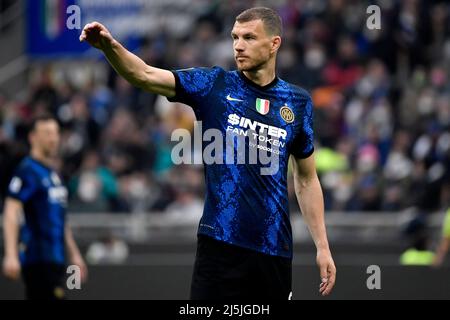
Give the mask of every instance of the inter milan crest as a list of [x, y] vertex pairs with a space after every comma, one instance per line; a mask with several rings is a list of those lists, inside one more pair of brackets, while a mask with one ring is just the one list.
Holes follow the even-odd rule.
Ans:
[[292, 123], [294, 121], [295, 117], [293, 112], [289, 107], [285, 105], [280, 110], [280, 114], [283, 119], [288, 123]]

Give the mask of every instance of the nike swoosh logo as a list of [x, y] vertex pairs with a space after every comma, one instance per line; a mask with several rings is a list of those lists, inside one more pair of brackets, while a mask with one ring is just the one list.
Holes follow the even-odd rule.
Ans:
[[240, 99], [234, 98], [233, 99], [230, 95], [230, 93], [226, 98], [227, 100], [232, 101], [241, 101], [239, 102], [245, 101]]

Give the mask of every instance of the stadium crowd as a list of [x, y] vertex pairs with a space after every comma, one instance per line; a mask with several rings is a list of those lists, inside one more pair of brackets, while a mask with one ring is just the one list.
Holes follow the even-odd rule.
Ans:
[[[397, 211], [412, 207], [431, 212], [448, 207], [450, 200], [450, 5], [444, 1], [394, 0], [377, 1], [381, 8], [381, 29], [370, 30], [366, 25], [368, 1], [338, 0], [274, 1], [284, 21], [284, 37], [278, 60], [278, 77], [310, 90], [315, 106], [315, 139], [317, 167], [324, 191], [327, 210], [355, 212], [372, 211]], [[60, 168], [70, 190], [69, 212], [164, 212], [178, 216], [201, 213], [204, 188], [203, 167], [198, 165], [174, 165], [171, 159], [171, 133], [178, 128], [193, 130], [194, 113], [184, 105], [170, 103], [164, 98], [135, 89], [108, 67], [102, 58], [88, 64], [102, 65], [106, 71], [102, 81], [91, 72], [94, 68], [85, 69], [83, 86], [73, 82], [73, 76], [51, 62], [31, 66], [26, 98], [21, 99], [0, 94], [0, 175], [2, 195], [6, 189], [13, 167], [26, 152], [27, 125], [34, 115], [50, 111], [62, 124], [62, 156]], [[234, 70], [234, 64], [230, 31], [236, 14], [251, 5], [250, 1], [216, 1], [205, 11], [199, 13], [187, 36], [174, 37], [164, 32], [141, 40], [142, 45], [136, 53], [149, 64], [169, 69], [217, 65]], [[293, 208], [298, 208], [291, 184], [290, 193]]]

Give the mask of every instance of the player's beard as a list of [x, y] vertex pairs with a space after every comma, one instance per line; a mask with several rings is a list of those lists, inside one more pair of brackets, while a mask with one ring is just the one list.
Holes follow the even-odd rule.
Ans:
[[268, 61], [266, 58], [266, 60], [262, 60], [262, 59], [257, 61], [251, 60], [249, 58], [249, 62], [246, 64], [242, 64], [240, 65], [236, 58], [236, 64], [239, 71], [253, 72], [264, 68]]
[[57, 157], [59, 153], [59, 148], [56, 146], [46, 146], [42, 148], [42, 153], [46, 158], [50, 158], [52, 159]]
[[265, 64], [263, 63], [250, 63], [246, 64], [241, 64], [243, 65], [236, 64], [239, 71], [246, 71], [250, 72], [259, 70]]

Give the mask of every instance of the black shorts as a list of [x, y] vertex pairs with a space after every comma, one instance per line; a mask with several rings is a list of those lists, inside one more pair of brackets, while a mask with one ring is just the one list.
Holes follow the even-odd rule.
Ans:
[[191, 300], [222, 300], [227, 299], [238, 300], [242, 299], [249, 300], [288, 300], [291, 294], [292, 286], [292, 259], [264, 254], [259, 252], [228, 244], [203, 235], [198, 235], [198, 244], [191, 286]]
[[31, 264], [22, 267], [22, 272], [26, 293], [26, 299], [31, 300], [62, 300], [66, 299], [65, 292], [66, 282], [65, 284], [66, 269], [64, 265], [46, 263], [41, 264]]

